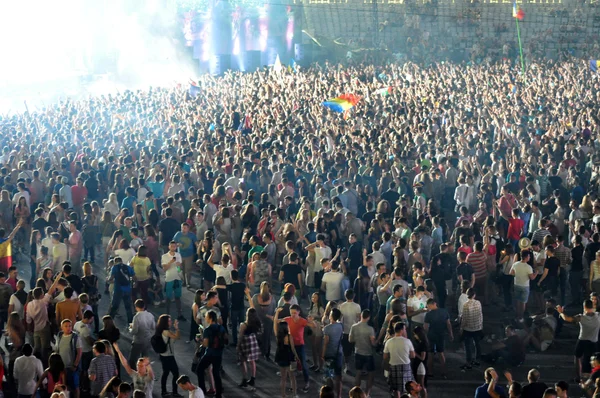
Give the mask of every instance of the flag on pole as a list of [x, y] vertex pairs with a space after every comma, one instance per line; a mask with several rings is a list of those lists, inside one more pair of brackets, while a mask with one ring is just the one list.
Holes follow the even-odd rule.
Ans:
[[523, 20], [523, 19], [525, 15], [524, 11], [522, 10], [520, 6], [517, 6], [516, 1], [513, 1], [513, 18], [517, 18], [519, 20]]
[[295, 72], [293, 73], [297, 73], [297, 71], [296, 64], [297, 66], [295, 59], [292, 58], [291, 60], [291, 64], [292, 70]]
[[189, 92], [189, 95], [194, 98], [198, 96], [200, 93], [200, 87], [198, 87], [198, 84], [194, 81], [190, 80]]
[[282, 63], [281, 63], [279, 55], [277, 55], [275, 62], [273, 66], [273, 70], [278, 73], [281, 72], [282, 68]]
[[349, 110], [356, 105], [360, 101], [360, 97], [354, 94], [345, 94], [338, 97], [329, 100], [322, 103], [322, 105], [330, 109], [335, 112], [341, 113]]
[[597, 72], [598, 66], [599, 61], [598, 60], [594, 60], [590, 59], [589, 63], [590, 69], [593, 72]]
[[241, 121], [239, 125], [237, 130], [241, 132], [244, 136], [250, 133], [252, 128], [251, 121], [250, 117], [247, 114]]

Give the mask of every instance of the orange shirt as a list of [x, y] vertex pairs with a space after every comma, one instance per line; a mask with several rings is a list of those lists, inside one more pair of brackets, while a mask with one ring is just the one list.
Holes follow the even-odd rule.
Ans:
[[304, 329], [307, 324], [307, 320], [301, 317], [300, 316], [296, 322], [291, 317], [287, 317], [283, 319], [288, 323], [289, 329], [293, 339], [295, 345], [305, 345], [304, 338]]
[[73, 325], [77, 322], [77, 316], [80, 310], [80, 304], [78, 300], [74, 300], [66, 299], [56, 304], [56, 316], [59, 326], [63, 319], [70, 319]]

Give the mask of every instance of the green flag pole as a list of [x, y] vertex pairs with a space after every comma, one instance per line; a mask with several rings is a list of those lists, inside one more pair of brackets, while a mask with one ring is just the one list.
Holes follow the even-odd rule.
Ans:
[[519, 18], [515, 17], [517, 31], [519, 48], [520, 53], [520, 57], [522, 70], [523, 76], [525, 73], [524, 60], [523, 56], [523, 52], [521, 39], [519, 23]]

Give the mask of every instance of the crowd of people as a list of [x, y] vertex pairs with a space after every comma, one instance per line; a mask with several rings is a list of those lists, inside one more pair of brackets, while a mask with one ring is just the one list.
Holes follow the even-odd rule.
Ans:
[[[265, 380], [257, 380], [257, 368], [270, 361], [279, 367], [281, 397], [320, 390], [320, 397], [342, 397], [342, 374], [354, 376], [353, 398], [371, 397], [375, 383], [384, 376], [394, 397], [427, 397], [427, 379], [447, 377], [445, 345], [456, 338], [464, 344], [465, 359], [461, 372], [483, 371], [485, 384], [476, 390], [475, 397], [568, 397], [569, 385], [565, 380], [548, 389], [533, 368], [524, 387], [506, 373], [508, 389], [502, 388], [495, 368], [481, 369], [482, 362], [520, 366], [529, 350], [548, 351], [566, 322], [579, 323], [573, 378], [591, 395], [600, 396], [599, 302], [600, 284], [599, 111], [596, 79], [580, 59], [529, 63], [526, 75], [508, 60], [482, 65], [440, 63], [425, 67], [410, 63], [343, 67], [327, 64], [305, 70], [261, 71], [200, 78], [198, 96], [181, 87], [121, 93], [76, 101], [67, 99], [42, 109], [0, 118], [0, 253], [0, 324], [10, 342], [0, 370], [19, 397], [135, 397], [152, 396], [155, 379], [151, 358], [161, 360], [161, 396], [223, 397], [222, 360], [229, 344], [237, 357], [241, 390], [255, 390]], [[501, 310], [511, 320], [502, 337], [483, 354], [484, 316]], [[342, 114], [332, 112], [320, 102], [347, 92], [360, 97], [359, 104]], [[196, 347], [192, 365], [175, 358], [174, 341], [180, 339]], [[133, 337], [128, 357], [124, 354], [119, 325]], [[323, 386], [310, 386], [310, 374], [324, 375]], [[179, 366], [192, 367], [195, 375], [180, 375]], [[194, 298], [191, 311], [182, 305], [182, 297]]]

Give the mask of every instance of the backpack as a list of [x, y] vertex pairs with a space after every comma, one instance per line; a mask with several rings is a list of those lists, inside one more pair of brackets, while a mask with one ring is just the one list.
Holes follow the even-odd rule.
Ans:
[[228, 343], [228, 336], [227, 332], [223, 326], [219, 325], [219, 330], [217, 334], [213, 336], [212, 337], [211, 341], [209, 343], [210, 348], [214, 349], [215, 350], [223, 350]]
[[92, 275], [94, 282], [91, 282], [85, 277], [81, 279], [83, 284], [83, 291], [88, 294], [89, 300], [89, 304], [93, 306], [97, 304], [101, 297], [95, 284], [98, 278], [94, 275]]
[[[70, 348], [73, 361], [74, 361], [77, 356], [77, 344], [79, 336], [78, 335], [74, 330], [72, 333], [72, 338], [70, 344]], [[55, 352], [59, 353], [60, 343], [60, 342], [63, 336], [63, 332], [61, 330], [56, 337], [56, 347]]]
[[129, 272], [129, 269], [127, 265], [122, 263], [118, 265], [115, 265], [115, 267], [118, 266], [118, 271], [120, 271], [116, 273], [115, 280], [119, 286], [130, 286], [131, 284], [131, 276]]
[[164, 340], [161, 335], [154, 334], [151, 338], [150, 342], [153, 349], [157, 354], [162, 354], [166, 352], [168, 348], [168, 342], [171, 342], [169, 337], [167, 344]]

